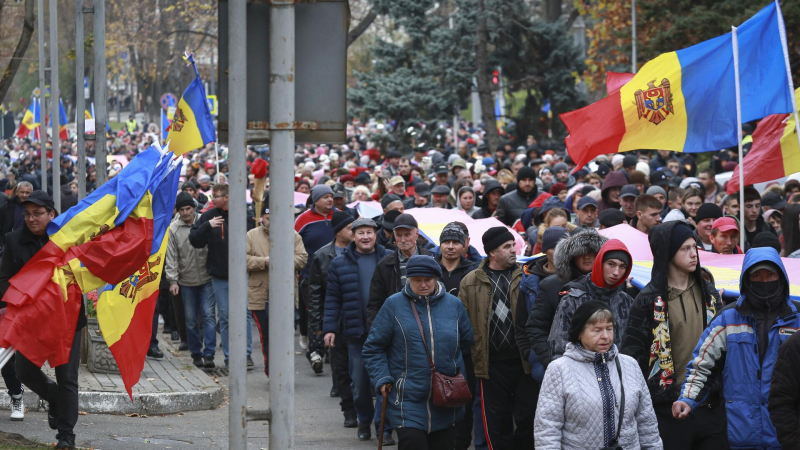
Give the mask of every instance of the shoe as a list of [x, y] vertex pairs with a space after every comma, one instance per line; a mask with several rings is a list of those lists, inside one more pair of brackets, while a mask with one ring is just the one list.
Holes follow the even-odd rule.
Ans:
[[303, 336], [301, 335], [299, 340], [299, 344], [302, 349], [304, 350], [308, 349], [308, 346], [309, 342], [307, 336]]
[[70, 449], [70, 450], [75, 448], [75, 435], [67, 433], [60, 433], [55, 437], [59, 440], [55, 448], [58, 449]]
[[358, 430], [357, 435], [359, 440], [364, 441], [371, 439], [371, 425], [368, 421], [367, 423], [362, 423], [358, 424]]
[[188, 343], [184, 341], [182, 341], [179, 346], [178, 350], [180, 351], [184, 351], [188, 350]]
[[358, 427], [358, 423], [357, 416], [354, 412], [347, 412], [344, 414], [344, 418], [345, 417], [343, 426], [346, 428], [354, 428]]
[[340, 394], [338, 390], [335, 386], [333, 386], [330, 391], [330, 397], [335, 398], [339, 398], [340, 396]]
[[254, 361], [250, 355], [248, 355], [247, 358], [247, 363], [246, 363], [248, 370], [254, 369], [255, 365]]
[[180, 335], [178, 331], [172, 331], [171, 334], [171, 340], [174, 341], [180, 341]]
[[192, 359], [193, 359], [193, 363], [196, 367], [200, 368], [204, 368], [205, 366], [204, 360], [202, 356], [193, 356]]
[[165, 325], [164, 324], [162, 331], [163, 334], [171, 335], [172, 331], [172, 327]]
[[215, 365], [214, 358], [212, 357], [203, 357], [204, 367], [204, 368], [208, 369], [212, 369], [216, 367]]
[[311, 368], [314, 370], [315, 374], [321, 374], [323, 371], [323, 362], [321, 356], [317, 352], [313, 352], [310, 358]]
[[156, 348], [152, 348], [148, 351], [146, 356], [155, 359], [161, 359], [165, 356], [164, 355], [156, 346]]
[[11, 410], [10, 421], [23, 421], [24, 417], [23, 391], [19, 395], [11, 395]]
[[383, 433], [383, 446], [392, 446], [396, 445], [396, 443], [393, 439], [391, 430]]
[[56, 430], [59, 417], [57, 413], [57, 406], [52, 402], [48, 402], [48, 424], [51, 429]]

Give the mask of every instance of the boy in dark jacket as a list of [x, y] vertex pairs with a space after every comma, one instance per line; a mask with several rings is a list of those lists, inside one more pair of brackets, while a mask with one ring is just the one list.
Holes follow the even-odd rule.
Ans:
[[712, 284], [705, 281], [702, 275], [695, 238], [691, 227], [685, 221], [672, 221], [650, 228], [649, 239], [654, 261], [650, 283], [637, 295], [629, 316], [621, 351], [637, 360], [648, 383], [665, 450], [726, 448], [725, 414], [721, 399], [715, 389], [703, 408], [698, 408], [692, 421], [679, 422], [672, 415], [672, 403], [678, 399], [680, 387], [686, 375], [685, 365], [692, 359], [692, 352], [702, 333], [721, 306], [719, 295]]

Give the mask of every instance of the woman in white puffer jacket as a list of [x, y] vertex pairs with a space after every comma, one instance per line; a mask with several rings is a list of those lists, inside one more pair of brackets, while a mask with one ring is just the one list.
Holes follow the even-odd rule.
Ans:
[[[535, 448], [539, 450], [554, 449], [600, 449], [608, 447], [615, 449], [663, 449], [648, 388], [638, 365], [631, 357], [619, 354], [613, 342], [614, 330], [614, 315], [603, 302], [591, 301], [580, 306], [574, 313], [569, 331], [569, 343], [563, 356], [550, 364], [545, 374], [537, 407], [534, 425]], [[624, 408], [619, 407], [624, 397]], [[623, 417], [620, 425], [620, 408]]]

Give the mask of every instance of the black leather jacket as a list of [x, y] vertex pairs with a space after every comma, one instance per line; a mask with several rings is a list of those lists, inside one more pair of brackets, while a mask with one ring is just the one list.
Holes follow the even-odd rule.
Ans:
[[337, 255], [333, 241], [332, 242], [320, 248], [314, 255], [309, 271], [309, 294], [307, 302], [309, 327], [309, 331], [313, 333], [322, 330], [322, 325], [324, 313], [324, 308], [328, 269], [331, 262]]

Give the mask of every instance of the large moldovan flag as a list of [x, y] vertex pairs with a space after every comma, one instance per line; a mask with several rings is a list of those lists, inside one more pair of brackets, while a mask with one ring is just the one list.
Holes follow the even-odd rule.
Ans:
[[201, 148], [208, 144], [216, 141], [216, 134], [204, 87], [200, 77], [192, 54], [187, 54], [186, 58], [194, 68], [196, 77], [184, 92], [182, 97], [179, 101], [171, 123], [167, 142], [174, 154], [179, 155]]

